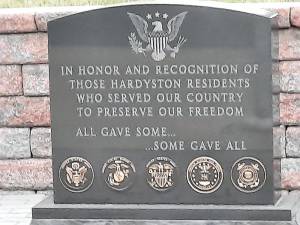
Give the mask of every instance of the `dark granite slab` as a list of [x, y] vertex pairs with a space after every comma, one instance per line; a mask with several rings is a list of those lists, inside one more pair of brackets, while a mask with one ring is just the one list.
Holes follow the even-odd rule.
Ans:
[[283, 221], [279, 222], [269, 221], [218, 221], [166, 221], [159, 220], [151, 221], [137, 221], [125, 220], [127, 221], [121, 220], [115, 221], [99, 220], [63, 220], [65, 219], [59, 220], [41, 220], [37, 219], [32, 221], [31, 225], [296, 225], [296, 223], [294, 222], [289, 222]]
[[[272, 83], [272, 63], [271, 50], [273, 13], [257, 9], [255, 14], [244, 9], [229, 9], [222, 4], [187, 5], [162, 3], [143, 3], [103, 8], [72, 15], [51, 21], [48, 25], [52, 144], [53, 160], [53, 175], [54, 199], [56, 203], [95, 204], [184, 204], [258, 205], [273, 204]], [[163, 168], [163, 179], [161, 182], [156, 170], [150, 173], [150, 162], [163, 163], [168, 161], [173, 172], [167, 176], [167, 170]], [[176, 24], [177, 36], [169, 38], [169, 25]], [[70, 174], [79, 172], [79, 168], [83, 169], [81, 180], [75, 181]], [[123, 109], [131, 111], [141, 110], [146, 113], [113, 113]], [[126, 100], [130, 96], [149, 96], [140, 100]], [[117, 171], [121, 163], [130, 168], [128, 171]], [[103, 100], [86, 100], [92, 96], [103, 96]], [[82, 107], [91, 110], [91, 114], [81, 114]], [[149, 27], [142, 34], [139, 38], [140, 26]], [[149, 81], [155, 85], [138, 85], [136, 81], [144, 83]], [[161, 38], [167, 38], [169, 47], [160, 47], [166, 45]], [[213, 96], [217, 99], [205, 100], [205, 96]], [[243, 97], [225, 97], [225, 100], [217, 96], [238, 96]], [[175, 85], [165, 85], [165, 82], [178, 83]], [[250, 180], [238, 179], [244, 175]], [[126, 96], [120, 103], [119, 96]], [[159, 99], [165, 95], [172, 98]], [[201, 169], [206, 162], [208, 168]], [[121, 174], [118, 179], [113, 176]], [[103, 81], [105, 85], [97, 85]], [[170, 180], [167, 186], [166, 179]]]
[[225, 205], [181, 205], [161, 204], [157, 205], [135, 204], [53, 204], [53, 197], [49, 197], [33, 208], [32, 215], [32, 219], [54, 219], [58, 220], [63, 219], [79, 220], [86, 219], [101, 219], [142, 220], [224, 220], [257, 221], [291, 221], [292, 217], [291, 211], [288, 206], [284, 205], [273, 206], [269, 205], [263, 206], [259, 205]]

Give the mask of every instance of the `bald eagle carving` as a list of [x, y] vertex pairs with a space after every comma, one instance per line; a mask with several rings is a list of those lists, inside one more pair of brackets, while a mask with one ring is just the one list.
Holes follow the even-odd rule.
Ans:
[[[162, 61], [165, 57], [168, 52], [173, 59], [179, 51], [179, 47], [187, 41], [184, 37], [180, 36], [175, 47], [170, 46], [171, 42], [175, 40], [185, 17], [187, 12], [180, 13], [168, 21], [167, 26], [167, 31], [164, 30], [162, 21], [156, 20], [151, 23], [154, 27], [151, 32], [147, 21], [140, 16], [136, 14], [128, 12], [129, 17], [131, 20], [139, 36], [142, 41], [138, 40], [134, 32], [128, 38], [133, 51], [137, 54], [143, 54], [146, 56], [146, 52], [152, 52], [151, 57], [156, 61]], [[148, 20], [153, 17], [148, 13]], [[164, 13], [164, 20], [169, 16]], [[143, 49], [143, 43], [146, 43], [146, 47]], [[159, 17], [159, 13], [157, 12], [155, 17]]]

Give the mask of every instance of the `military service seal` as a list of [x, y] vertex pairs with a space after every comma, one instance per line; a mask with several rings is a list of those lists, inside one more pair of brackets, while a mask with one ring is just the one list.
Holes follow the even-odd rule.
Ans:
[[199, 157], [190, 162], [190, 163], [187, 169], [187, 180], [192, 189], [197, 192], [202, 193], [210, 193], [214, 192], [219, 188], [222, 183], [223, 179], [223, 172], [222, 168], [218, 162], [212, 158], [208, 157]]
[[232, 182], [237, 189], [242, 192], [249, 193], [257, 192], [257, 191], [261, 189], [265, 182], [266, 178], [266, 171], [264, 166], [258, 159], [250, 157], [243, 157], [235, 162], [231, 170], [231, 178]]
[[146, 166], [146, 175], [148, 184], [154, 189], [158, 191], [165, 191], [170, 189], [175, 186], [175, 180], [177, 175], [176, 172], [176, 166], [175, 162], [170, 159], [166, 157], [157, 157], [151, 160], [150, 160]]
[[59, 178], [63, 186], [68, 190], [72, 192], [83, 192], [87, 190], [92, 184], [94, 179], [94, 173], [91, 165], [86, 159], [79, 157], [71, 157], [62, 162], [59, 171]]
[[117, 156], [112, 158], [111, 158], [103, 165], [102, 170], [103, 175], [104, 173], [105, 181], [109, 187], [115, 190], [121, 191], [126, 189], [130, 187], [132, 184], [135, 178], [135, 171], [136, 173], [135, 167], [131, 161], [124, 157]]

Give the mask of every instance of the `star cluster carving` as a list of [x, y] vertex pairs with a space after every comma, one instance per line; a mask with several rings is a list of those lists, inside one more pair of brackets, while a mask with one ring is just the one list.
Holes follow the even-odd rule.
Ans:
[[146, 16], [147, 19], [149, 20], [158, 18], [162, 17], [163, 19], [167, 19], [168, 18], [168, 14], [166, 13], [161, 13], [157, 11], [153, 14], [148, 13]]

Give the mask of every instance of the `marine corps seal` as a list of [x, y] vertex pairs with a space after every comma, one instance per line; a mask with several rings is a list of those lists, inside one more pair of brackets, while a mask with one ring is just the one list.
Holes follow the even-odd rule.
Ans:
[[266, 178], [266, 173], [264, 165], [257, 159], [255, 158], [249, 157], [245, 157], [236, 161], [232, 167], [231, 172], [231, 178], [232, 182], [237, 189], [242, 192], [250, 193], [255, 192], [262, 188], [265, 182]]
[[94, 177], [94, 173], [91, 165], [86, 159], [79, 157], [71, 157], [67, 159], [61, 164], [59, 171], [59, 178], [63, 186], [68, 190], [72, 192], [83, 192], [85, 191], [92, 185]]
[[135, 178], [135, 171], [136, 173], [135, 167], [131, 161], [126, 158], [118, 156], [111, 158], [103, 165], [102, 170], [103, 175], [104, 173], [105, 181], [110, 188], [120, 191], [124, 190], [131, 186]]
[[170, 159], [166, 157], [157, 157], [148, 162], [146, 166], [146, 171], [147, 181], [150, 186], [154, 189], [158, 191], [165, 191], [170, 189], [175, 186], [176, 172], [176, 164]]
[[223, 179], [223, 172], [222, 168], [218, 162], [212, 158], [208, 157], [199, 157], [190, 162], [190, 163], [187, 169], [187, 180], [192, 189], [197, 192], [202, 193], [210, 193], [214, 192], [219, 188], [222, 183]]

